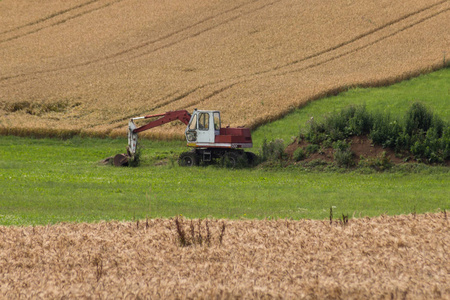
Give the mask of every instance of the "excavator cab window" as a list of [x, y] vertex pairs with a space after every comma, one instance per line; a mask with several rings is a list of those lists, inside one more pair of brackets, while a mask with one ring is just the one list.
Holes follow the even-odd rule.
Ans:
[[200, 113], [199, 118], [199, 129], [202, 130], [209, 130], [209, 114], [207, 113]]
[[197, 139], [197, 114], [194, 114], [192, 117], [188, 126], [188, 128], [185, 134], [188, 142], [195, 142]]
[[197, 128], [197, 115], [195, 114], [192, 119], [189, 125], [189, 130], [196, 130]]
[[220, 129], [220, 113], [218, 112], [214, 112], [214, 127], [215, 131], [219, 131]]

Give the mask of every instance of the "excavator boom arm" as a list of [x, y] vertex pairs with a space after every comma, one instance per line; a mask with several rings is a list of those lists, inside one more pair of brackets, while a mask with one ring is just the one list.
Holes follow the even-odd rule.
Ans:
[[[149, 115], [141, 117], [132, 118], [129, 123], [128, 134], [128, 155], [132, 156], [136, 153], [137, 145], [137, 134], [140, 132], [177, 120], [179, 120], [188, 126], [191, 116], [186, 110], [181, 110], [179, 111], [171, 111], [163, 114]], [[144, 119], [156, 118], [158, 117], [160, 118], [150, 122], [143, 126], [137, 127], [134, 122], [135, 120]]]
[[185, 124], [188, 125], [191, 118], [191, 115], [185, 110], [181, 110], [179, 111], [171, 111], [164, 114], [150, 115], [131, 119], [131, 120], [144, 119], [160, 117], [159, 119], [152, 121], [147, 124], [140, 127], [134, 129], [132, 133], [137, 133], [168, 123], [177, 120], [179, 120]]

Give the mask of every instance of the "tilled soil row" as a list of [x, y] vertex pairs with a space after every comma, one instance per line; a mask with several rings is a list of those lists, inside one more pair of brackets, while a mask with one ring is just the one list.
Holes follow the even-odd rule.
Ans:
[[[61, 224], [49, 226], [0, 227], [0, 294], [7, 299], [16, 299], [20, 297], [69, 298], [173, 298], [220, 299], [237, 298], [338, 299], [450, 299], [450, 257], [448, 251], [450, 243], [448, 214], [444, 213], [355, 219], [346, 221], [286, 220], [180, 220], [178, 230], [175, 220], [159, 219], [136, 222], [102, 222], [95, 224]], [[184, 247], [180, 241], [180, 232], [184, 232]]]

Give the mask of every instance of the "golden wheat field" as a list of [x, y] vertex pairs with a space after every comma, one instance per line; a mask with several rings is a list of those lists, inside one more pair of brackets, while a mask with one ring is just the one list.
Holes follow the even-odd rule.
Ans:
[[198, 242], [181, 247], [175, 220], [161, 219], [144, 220], [139, 222], [102, 222], [95, 224], [67, 224], [27, 227], [0, 227], [0, 298], [8, 299], [29, 298], [180, 299], [274, 299], [450, 299], [450, 222], [446, 213], [385, 217], [350, 219], [345, 225], [342, 221], [316, 220], [193, 220], [179, 219], [179, 229], [185, 233], [186, 239]]
[[[322, 0], [318, 1], [276, 0], [182, 0], [160, 1], [126, 0], [76, 0], [72, 1], [50, 0], [1, 0], [0, 5], [0, 132], [17, 134], [71, 131], [91, 135], [125, 135], [127, 119], [131, 117], [182, 109], [221, 109], [224, 124], [252, 127], [273, 120], [311, 100], [343, 90], [353, 85], [368, 86], [388, 84], [442, 67], [450, 55], [450, 0], [377, 1], [367, 0]], [[181, 136], [183, 129], [178, 125], [168, 125], [146, 133], [155, 136]]]

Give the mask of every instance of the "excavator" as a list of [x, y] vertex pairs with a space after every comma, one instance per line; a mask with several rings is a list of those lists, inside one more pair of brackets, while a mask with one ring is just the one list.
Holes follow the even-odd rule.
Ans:
[[[228, 166], [235, 167], [240, 160], [250, 165], [254, 164], [256, 160], [256, 155], [251, 152], [245, 152], [243, 148], [251, 148], [253, 145], [250, 129], [238, 127], [239, 128], [221, 127], [221, 123], [220, 112], [216, 110], [199, 110], [195, 109], [191, 115], [187, 110], [172, 111], [161, 114], [149, 115], [130, 119], [128, 126], [128, 145], [126, 154], [117, 154], [114, 158], [114, 166], [127, 166], [130, 161], [134, 159], [138, 145], [138, 135], [139, 133], [170, 122], [178, 120], [186, 124], [185, 135], [188, 147], [192, 147], [191, 151], [183, 152], [179, 157], [178, 162], [180, 166], [195, 166], [201, 163], [209, 163], [218, 159], [222, 159], [226, 162]], [[138, 127], [134, 122], [141, 119], [152, 119], [149, 123]]]

